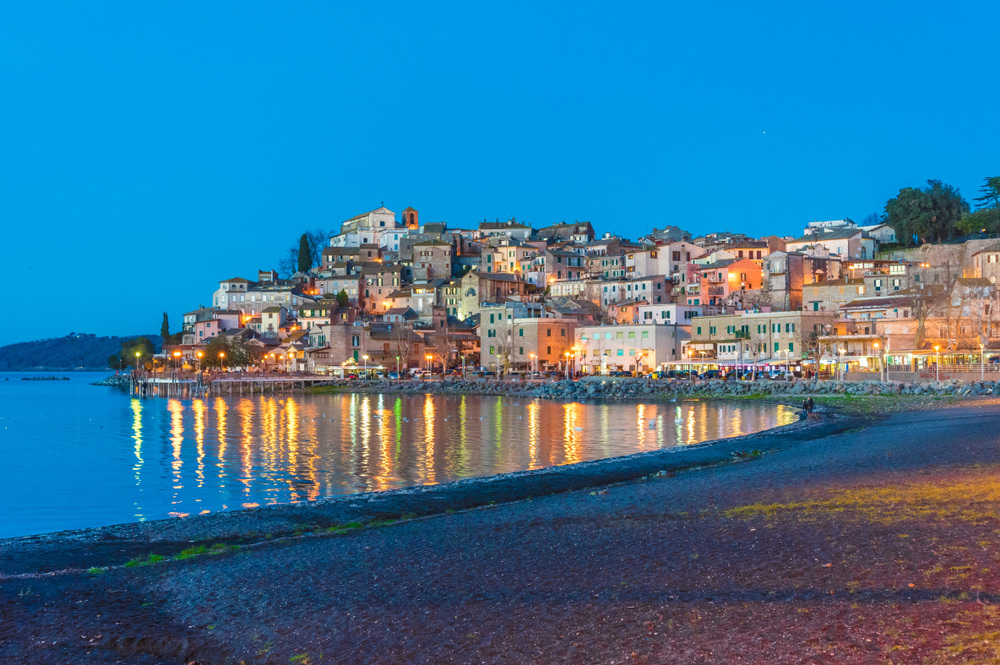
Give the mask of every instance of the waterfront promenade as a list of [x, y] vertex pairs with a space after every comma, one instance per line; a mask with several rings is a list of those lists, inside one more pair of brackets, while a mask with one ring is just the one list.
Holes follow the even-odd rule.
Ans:
[[868, 416], [833, 416], [711, 446], [383, 495], [352, 497], [308, 507], [284, 507], [0, 543], [0, 663], [35, 663], [839, 663], [996, 662], [1000, 649], [994, 634], [1000, 590], [997, 426], [1000, 402], [983, 398], [945, 408]]

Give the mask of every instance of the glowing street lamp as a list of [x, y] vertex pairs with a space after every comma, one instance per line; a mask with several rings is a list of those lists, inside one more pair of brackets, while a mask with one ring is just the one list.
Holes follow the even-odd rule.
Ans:
[[936, 353], [936, 381], [940, 381], [940, 346], [935, 344], [934, 349]]
[[140, 369], [139, 368], [141, 352], [136, 351], [138, 352], [135, 352], [136, 362], [136, 370]]
[[363, 368], [364, 372], [363, 375], [366, 376], [367, 374], [367, 361], [369, 357], [368, 355], [364, 355], [362, 356], [364, 363]]
[[224, 358], [225, 360], [225, 352], [221, 351], [220, 351], [218, 355], [220, 360], [220, 367], [223, 372], [225, 371]]
[[175, 363], [175, 368], [179, 367], [179, 360], [181, 355], [181, 351], [174, 351], [173, 354], [174, 359]]
[[201, 369], [201, 366], [203, 354], [202, 350], [197, 352], [198, 364], [198, 370], [200, 373]]
[[431, 366], [432, 355], [430, 354], [426, 354], [425, 356], [426, 364], [425, 369], [429, 372], [430, 372]]

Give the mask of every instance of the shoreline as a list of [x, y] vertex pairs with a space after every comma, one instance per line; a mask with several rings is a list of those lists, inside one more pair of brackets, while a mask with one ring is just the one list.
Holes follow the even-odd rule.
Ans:
[[[126, 523], [12, 537], [0, 539], [0, 551], [27, 550], [129, 543], [133, 545], [147, 544], [150, 550], [161, 550], [157, 545], [202, 543], [207, 541], [244, 542], [265, 536], [276, 538], [336, 528], [345, 524], [381, 522], [408, 517], [424, 517], [545, 496], [719, 466], [777, 452], [799, 442], [827, 436], [864, 425], [867, 417], [845, 414], [821, 407], [825, 418], [818, 421], [801, 420], [751, 434], [708, 441], [682, 447], [639, 452], [628, 455], [440, 483], [318, 499], [314, 501], [272, 505], [184, 517]], [[6, 576], [0, 567], [0, 582]]]
[[[877, 648], [885, 658], [901, 647], [938, 653], [939, 644], [907, 641], [941, 622], [989, 611], [1000, 577], [987, 573], [981, 603], [977, 578], [964, 579], [966, 545], [990, 537], [992, 521], [957, 522], [934, 516], [982, 509], [998, 473], [987, 465], [1000, 462], [989, 417], [1000, 415], [1000, 398], [934, 402], [947, 411], [921, 413], [926, 405], [908, 398], [911, 414], [886, 416], [876, 410], [827, 409], [823, 421], [801, 421], [754, 434], [694, 446], [436, 485], [208, 515], [0, 540], [0, 659], [5, 662], [107, 664], [346, 662], [566, 662], [634, 662], [636, 654], [650, 654], [651, 662], [757, 662], [806, 662], [808, 654], [840, 649], [839, 663], [871, 662], [872, 648], [849, 638], [860, 630], [874, 638], [895, 625], [903, 636]], [[839, 621], [851, 629], [827, 633]], [[692, 649], [713, 655], [694, 661]]]

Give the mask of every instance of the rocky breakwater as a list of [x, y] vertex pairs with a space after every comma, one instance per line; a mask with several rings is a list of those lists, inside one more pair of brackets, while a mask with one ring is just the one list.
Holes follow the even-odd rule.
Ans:
[[349, 381], [341, 384], [345, 389], [367, 392], [393, 392], [408, 393], [513, 395], [566, 400], [597, 399], [628, 400], [654, 399], [659, 396], [723, 398], [761, 396], [835, 395], [926, 396], [931, 397], [1000, 396], [1000, 380], [968, 383], [955, 380], [924, 383], [910, 383], [887, 381], [823, 381], [815, 380], [783, 381], [667, 380], [588, 377], [577, 381], [558, 381], [545, 383], [477, 380], [415, 381], [392, 382], [386, 381]]
[[563, 381], [538, 386], [531, 394], [537, 397], [559, 399], [643, 399], [659, 395], [721, 398], [765, 395], [784, 396], [813, 395], [850, 395], [913, 396], [973, 396], [1000, 395], [1000, 380], [969, 383], [954, 380], [926, 383], [909, 383], [886, 381], [824, 381], [814, 380], [792, 381], [659, 380], [587, 378], [579, 381]]

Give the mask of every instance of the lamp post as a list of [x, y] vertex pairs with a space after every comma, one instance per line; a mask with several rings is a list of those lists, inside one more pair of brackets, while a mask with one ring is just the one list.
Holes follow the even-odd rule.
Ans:
[[141, 352], [136, 351], [138, 352], [135, 352], [136, 362], [136, 370], [138, 371], [139, 369], [141, 353]]
[[367, 361], [369, 356], [368, 355], [364, 355], [362, 356], [363, 360], [363, 377], [364, 375], [367, 379]]
[[936, 353], [936, 381], [940, 382], [940, 346], [935, 344], [934, 348]]
[[841, 347], [838, 351], [840, 355], [840, 361], [838, 364], [838, 372], [840, 377], [839, 380], [843, 380], [843, 357], [846, 352], [846, 348]]
[[882, 375], [880, 359], [881, 359], [880, 347], [880, 343], [876, 340], [873, 344], [874, 354], [876, 357], [876, 362], [879, 362], [879, 366], [880, 380]]
[[536, 355], [533, 353], [529, 353], [529, 356], [532, 367], [532, 371], [536, 373], [537, 373]]
[[981, 354], [981, 381], [985, 381], [985, 367], [984, 348], [984, 344], [981, 340], [980, 344]]
[[223, 373], [225, 370], [224, 362], [225, 356], [225, 352], [221, 351], [220, 351], [218, 355], [219, 355], [220, 363], [220, 369]]
[[430, 373], [432, 356], [431, 354], [426, 354], [425, 356], [426, 364], [425, 368], [428, 373]]
[[203, 354], [202, 350], [197, 352], [198, 364], [198, 370], [200, 374], [202, 367], [202, 360]]
[[401, 379], [400, 372], [400, 356], [396, 354], [397, 366], [397, 379]]

